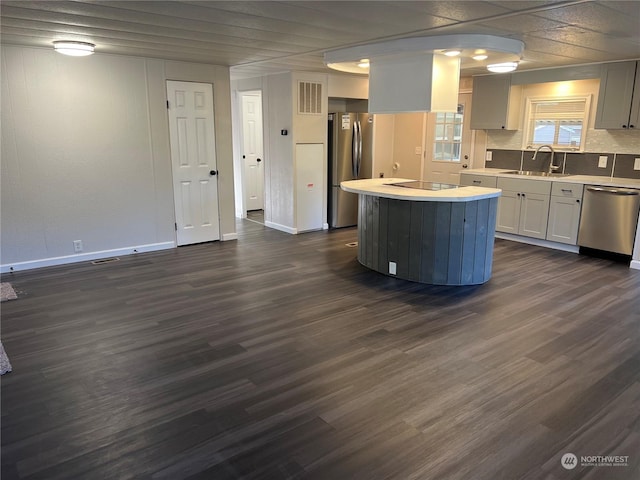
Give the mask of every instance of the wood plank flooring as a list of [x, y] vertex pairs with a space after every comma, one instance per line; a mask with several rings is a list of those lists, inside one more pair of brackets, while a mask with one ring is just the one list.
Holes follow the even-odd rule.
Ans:
[[[80, 264], [5, 275], [20, 297], [2, 304], [2, 340], [15, 370], [2, 378], [2, 479], [410, 479], [481, 480], [640, 479], [640, 272], [611, 261], [496, 240], [492, 279], [481, 287], [434, 287], [398, 280], [369, 271], [356, 262], [355, 228], [291, 236], [246, 220], [239, 224], [239, 241], [205, 244], [128, 257], [103, 265]], [[627, 467], [561, 467], [559, 458], [566, 452], [585, 455], [629, 455]]]

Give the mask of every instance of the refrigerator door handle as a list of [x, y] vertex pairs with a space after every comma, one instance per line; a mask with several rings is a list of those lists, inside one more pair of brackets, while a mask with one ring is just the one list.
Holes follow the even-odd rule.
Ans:
[[360, 172], [362, 160], [362, 135], [361, 124], [359, 120], [357, 121], [358, 127], [358, 150], [357, 171], [357, 177], [355, 178], [360, 178]]
[[358, 169], [357, 165], [358, 159], [358, 136], [357, 121], [354, 121], [352, 129], [352, 156], [351, 160], [352, 166], [352, 176], [354, 180], [358, 178], [357, 172], [358, 174]]

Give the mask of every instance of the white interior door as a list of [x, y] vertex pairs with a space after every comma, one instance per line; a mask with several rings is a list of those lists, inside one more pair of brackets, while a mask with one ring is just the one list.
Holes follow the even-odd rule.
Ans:
[[260, 210], [264, 208], [264, 178], [263, 155], [263, 136], [262, 119], [261, 94], [259, 93], [242, 93], [242, 102], [243, 140], [244, 186], [245, 205], [247, 211], [256, 210]]
[[426, 148], [424, 177], [425, 181], [453, 184], [459, 184], [459, 173], [462, 168], [471, 168], [472, 132], [470, 128], [471, 93], [460, 93], [458, 103], [458, 111], [454, 113], [447, 113], [433, 112], [428, 114], [426, 138]]
[[211, 84], [189, 82], [167, 81], [167, 94], [169, 111], [170, 139], [176, 221], [177, 244], [182, 245], [219, 240], [219, 227], [217, 175], [213, 104], [213, 89]]

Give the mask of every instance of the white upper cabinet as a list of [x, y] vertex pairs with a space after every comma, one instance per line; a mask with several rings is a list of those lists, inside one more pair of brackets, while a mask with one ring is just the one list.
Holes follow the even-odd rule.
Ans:
[[639, 75], [638, 70], [640, 62], [631, 61], [606, 64], [602, 65], [601, 78], [595, 124], [595, 129], [627, 129], [640, 128], [640, 87], [638, 79]]
[[511, 82], [511, 75], [490, 75], [473, 77], [473, 82], [471, 120], [471, 129], [493, 129], [518, 130], [520, 121], [521, 85], [513, 86]]

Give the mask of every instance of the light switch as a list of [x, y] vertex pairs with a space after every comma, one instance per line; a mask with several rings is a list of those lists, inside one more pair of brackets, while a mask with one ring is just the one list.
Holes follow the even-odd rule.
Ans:
[[415, 151], [414, 149], [416, 155], [420, 155], [422, 152], [422, 148], [419, 146], [415, 147]]
[[635, 158], [634, 161], [634, 170], [640, 170], [640, 158]]
[[601, 168], [606, 168], [607, 166], [607, 164], [608, 156], [602, 155], [599, 157], [598, 167]]
[[492, 151], [487, 151], [485, 155], [485, 160], [488, 161], [492, 161]]

